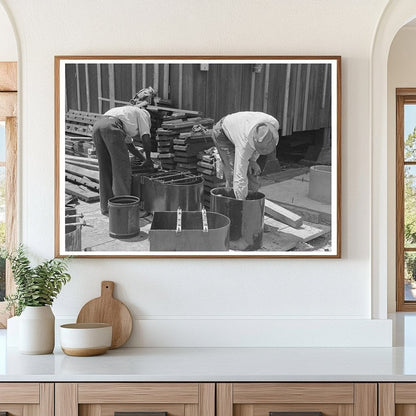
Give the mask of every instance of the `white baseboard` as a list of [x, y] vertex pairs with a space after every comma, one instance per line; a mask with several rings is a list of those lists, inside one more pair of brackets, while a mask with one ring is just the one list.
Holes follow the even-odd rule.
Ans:
[[[189, 317], [182, 319], [141, 317], [134, 320], [133, 332], [131, 337], [125, 346], [130, 347], [392, 347], [392, 322], [388, 320], [350, 319], [289, 319], [227, 318], [194, 319]], [[57, 317], [57, 328], [62, 323], [74, 322], [70, 317]]]

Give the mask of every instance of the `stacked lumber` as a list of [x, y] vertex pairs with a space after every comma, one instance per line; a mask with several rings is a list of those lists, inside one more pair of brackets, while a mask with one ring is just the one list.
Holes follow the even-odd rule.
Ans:
[[66, 113], [65, 120], [65, 132], [68, 134], [74, 134], [80, 136], [91, 137], [92, 130], [92, 126], [95, 122], [101, 115], [96, 113], [92, 113], [80, 111], [70, 110]]
[[70, 110], [66, 113], [65, 120], [65, 153], [68, 155], [83, 157], [95, 156], [95, 149], [91, 138], [92, 132], [92, 127], [95, 122], [100, 116], [100, 114], [86, 112], [80, 111]]
[[65, 172], [65, 194], [76, 197], [81, 200], [90, 203], [99, 201], [99, 179], [98, 164], [97, 160], [83, 157], [66, 155]]
[[217, 168], [219, 163], [221, 163], [219, 160], [218, 153], [215, 147], [212, 147], [209, 149], [198, 153], [197, 171], [200, 175], [201, 173], [204, 180], [204, 184], [203, 203], [205, 207], [210, 208], [210, 193], [212, 189], [225, 186], [225, 179], [221, 176], [223, 176], [221, 170]]

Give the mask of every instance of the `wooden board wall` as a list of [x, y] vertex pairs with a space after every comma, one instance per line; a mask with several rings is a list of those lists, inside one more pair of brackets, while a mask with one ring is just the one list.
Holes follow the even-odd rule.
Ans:
[[283, 135], [289, 135], [295, 132], [329, 127], [331, 120], [331, 73], [329, 64], [262, 64], [256, 72], [253, 64], [210, 64], [207, 70], [203, 70], [200, 64], [153, 64], [67, 64], [66, 69], [66, 99], [67, 109], [103, 113], [112, 107], [129, 101], [137, 91], [144, 87], [151, 86], [156, 89], [160, 97], [171, 100], [174, 107], [199, 111], [217, 121], [222, 117], [233, 112], [250, 110], [255, 111], [263, 111], [279, 119]]

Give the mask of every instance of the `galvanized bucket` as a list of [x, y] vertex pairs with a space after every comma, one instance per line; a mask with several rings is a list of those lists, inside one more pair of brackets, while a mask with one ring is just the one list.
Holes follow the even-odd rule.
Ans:
[[140, 233], [140, 211], [139, 204], [140, 200], [138, 197], [127, 195], [117, 196], [109, 199], [108, 203], [109, 211], [109, 235], [114, 238], [130, 238], [136, 236]]
[[260, 249], [262, 246], [264, 223], [265, 195], [259, 192], [249, 192], [246, 200], [240, 200], [236, 199], [232, 188], [215, 188], [211, 190], [211, 211], [223, 214], [230, 219], [230, 249], [247, 251]]

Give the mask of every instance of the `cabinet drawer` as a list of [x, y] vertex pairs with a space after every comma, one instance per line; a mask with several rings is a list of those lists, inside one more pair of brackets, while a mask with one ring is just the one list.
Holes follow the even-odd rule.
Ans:
[[50, 416], [54, 416], [54, 405], [53, 384], [47, 383], [0, 383], [0, 415], [17, 416], [35, 415]]
[[131, 415], [137, 413], [141, 416], [215, 416], [215, 384], [211, 383], [58, 383], [55, 387], [56, 409], [56, 416], [90, 416], [94, 415], [107, 416], [113, 416], [118, 413], [122, 415], [124, 413]]
[[233, 383], [222, 383], [217, 385], [217, 416], [319, 416], [377, 416], [377, 385], [373, 383]]

